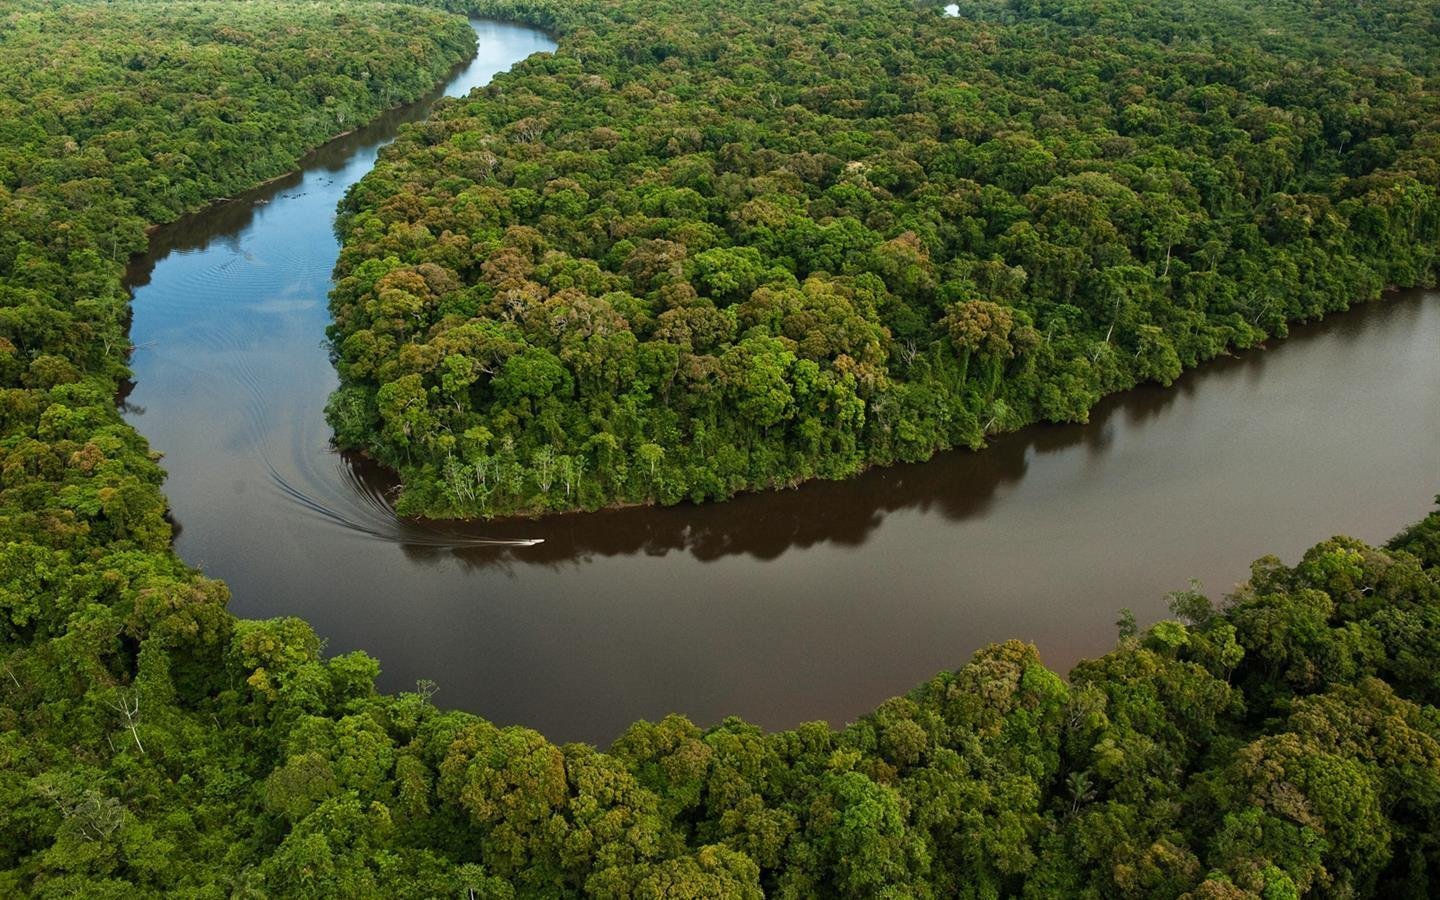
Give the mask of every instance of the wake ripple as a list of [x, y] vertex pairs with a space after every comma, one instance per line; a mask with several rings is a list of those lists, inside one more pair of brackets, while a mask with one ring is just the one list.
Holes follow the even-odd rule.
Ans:
[[[496, 546], [528, 547], [543, 543], [543, 538], [505, 539], [455, 534], [401, 519], [396, 515], [384, 496], [351, 474], [344, 475], [344, 479], [353, 489], [352, 498], [360, 501], [359, 517], [347, 514], [313, 497], [287, 479], [273, 464], [263, 449], [260, 455], [272, 482], [282, 495], [311, 515], [347, 530], [390, 543], [448, 549]], [[341, 468], [348, 473], [350, 469], [342, 464]]]

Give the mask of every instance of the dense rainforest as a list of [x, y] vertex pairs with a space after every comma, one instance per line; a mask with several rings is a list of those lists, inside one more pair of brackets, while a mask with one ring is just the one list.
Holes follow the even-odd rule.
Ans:
[[138, 590], [151, 579], [168, 590], [187, 590], [193, 579], [172, 555], [159, 468], [142, 439], [118, 416], [114, 397], [126, 373], [128, 305], [120, 282], [129, 256], [146, 248], [146, 228], [291, 170], [302, 152], [398, 103], [421, 95], [474, 48], [474, 35], [464, 22], [442, 13], [381, 5], [333, 6], [305, 3], [125, 2], [23, 3], [0, 9], [0, 544], [0, 600], [6, 641], [46, 636], [33, 617], [40, 611], [76, 613], [113, 591]]
[[554, 745], [535, 732], [436, 707], [431, 683], [392, 697], [374, 691], [377, 663], [359, 652], [325, 659], [317, 636], [300, 620], [242, 621], [225, 614], [223, 590], [123, 572], [124, 561], [75, 579], [30, 613], [25, 637], [10, 608], [0, 706], [0, 894], [92, 896], [597, 897], [1163, 897], [1434, 896], [1440, 874], [1440, 510], [1379, 549], [1345, 537], [1321, 542], [1291, 568], [1270, 556], [1255, 562], [1250, 581], [1218, 607], [1193, 589], [1171, 597], [1176, 617], [1141, 632], [1123, 615], [1117, 649], [1060, 677], [1019, 641], [993, 646], [838, 732], [820, 722], [769, 735], [735, 718], [703, 730], [680, 716], [632, 725], [605, 753], [585, 744]]
[[[186, 567], [171, 551], [158, 459], [113, 408], [127, 353], [121, 270], [148, 226], [282, 172], [309, 146], [429, 87], [471, 47], [461, 19], [386, 5], [119, 1], [15, 4], [0, 12], [0, 749], [0, 896], [529, 896], [686, 897], [827, 896], [1420, 896], [1437, 892], [1440, 848], [1440, 510], [1379, 548], [1334, 537], [1289, 566], [1266, 556], [1235, 595], [1215, 604], [1193, 589], [1171, 597], [1176, 618], [1143, 630], [1122, 614], [1116, 650], [1060, 678], [1024, 643], [998, 644], [839, 731], [818, 722], [770, 735], [735, 719], [704, 729], [677, 717], [632, 726], [605, 752], [438, 707], [435, 684], [390, 697], [374, 690], [378, 662], [360, 653], [331, 656], [303, 621], [241, 621], [226, 611], [226, 587]], [[1403, 241], [1433, 228], [1433, 169], [1423, 169], [1425, 83], [1426, 10], [1392, 4], [1385, 12], [1336, 6], [1321, 23], [1339, 48], [1394, 30], [1393, 55], [1363, 63], [1351, 142], [1371, 143], [1369, 174], [1334, 174], [1352, 193], [1303, 195], [1323, 234], [1282, 243], [1306, 268], [1306, 288], [1274, 286], [1285, 315], [1300, 314], [1327, 279], [1360, 267], [1369, 286], [1423, 279], [1435, 247]], [[352, 201], [349, 266], [336, 298], [360, 297], [367, 265], [410, 295], [441, 263], [367, 256], [365, 235], [401, 205], [397, 173], [417, 169], [423, 145], [439, 156], [472, 139], [512, 179], [523, 151], [542, 172], [566, 146], [510, 151], [467, 125], [513, 102], [553, 108], [520, 78], [555, 93], [586, 52], [572, 47], [417, 129]], [[531, 266], [524, 279], [558, 296], [565, 266], [586, 278], [635, 279], [634, 248], [681, 255], [651, 275], [652, 289], [603, 301], [638, 318], [669, 289], [721, 314], [745, 303], [714, 302], [720, 269], [696, 269], [679, 225], [605, 261], [563, 255], [553, 191], [501, 183], [474, 179], [474, 216], [534, 214], [533, 224], [504, 223], [484, 264]], [[756, 283], [830, 335], [808, 297], [871, 298], [878, 311], [921, 303], [891, 284], [890, 270], [788, 269], [766, 244]], [[658, 72], [630, 92], [635, 103], [673, 104], [674, 126], [703, 111], [683, 77], [690, 33], [654, 18], [614, 53]], [[1078, 34], [1111, 7], [1016, 8], [969, 10], [971, 36]], [[917, 343], [915, 366], [959, 366], [962, 386], [995, 383], [987, 411], [1029, 377], [988, 349]], [[982, 307], [1039, 366], [1048, 343], [1082, 340], [1025, 306], [1038, 276], [1030, 271], [1012, 300], [992, 291]], [[607, 46], [623, 7], [492, 9]], [[917, 212], [895, 238], [935, 282], [992, 285], [981, 262], [935, 262]], [[463, 283], [459, 267], [442, 322], [527, 328], [522, 318], [484, 315], [489, 282]], [[883, 7], [834, 24], [860, 33], [921, 26], [934, 11]], [[1011, 66], [991, 84], [1025, 85], [1091, 56], [1089, 49]], [[1136, 12], [1135, 33], [1174, 32], [1210, 7]], [[1074, 115], [1058, 96], [1027, 104], [1015, 96], [1014, 121]], [[436, 252], [419, 217], [386, 225], [387, 239]], [[705, 194], [694, 180], [656, 208], [677, 220]], [[687, 219], [721, 248], [750, 258], [719, 221]], [[675, 449], [638, 457], [660, 485], [681, 461]], [[1393, 242], [1393, 257], [1356, 260], [1358, 233]], [[583, 503], [607, 501], [605, 473], [577, 473]], [[523, 348], [539, 371], [574, 360], [538, 343]], [[1171, 264], [1204, 282], [1204, 268], [1177, 238]], [[803, 59], [820, 26], [791, 31], [785, 55]], [[1209, 276], [1241, 292], [1228, 244]], [[451, 205], [418, 180], [407, 189], [416, 207]], [[1121, 366], [1124, 316], [1097, 360]], [[886, 349], [905, 339], [896, 325], [864, 323]], [[881, 236], [890, 227], [858, 208], [842, 216]], [[1275, 264], [1281, 246], [1262, 236], [1245, 252]], [[804, 193], [808, 182], [781, 166], [763, 176]], [[754, 75], [739, 54], [723, 67], [740, 84]], [[854, 51], [834, 44], [819, 58], [860, 65]], [[525, 396], [524, 410], [543, 415], [558, 395]], [[520, 384], [522, 365], [506, 358], [500, 383]], [[835, 155], [852, 136], [836, 127], [825, 134]], [[747, 153], [786, 148], [774, 131]], [[849, 76], [811, 91], [859, 91]], [[1220, 82], [1219, 118], [1238, 102]], [[583, 75], [569, 91], [611, 90]], [[1272, 72], [1282, 86], [1309, 63]], [[772, 202], [803, 216], [779, 187]], [[628, 99], [605, 114], [623, 126]], [[715, 14], [740, 29], [734, 7]]]
[[533, 58], [405, 135], [347, 200], [331, 337], [343, 383], [328, 412], [341, 446], [364, 450], [403, 475], [402, 512], [467, 517], [720, 497], [929, 456], [1037, 421], [1083, 421], [1100, 396], [1149, 380], [1167, 384], [1197, 362], [1286, 333], [1287, 323], [1339, 311], [1388, 287], [1433, 283], [1440, 240], [1440, 23], [1434, 3], [1124, 3], [968, 2], [953, 19], [931, 4], [716, 0], [703, 13], [671, 0], [607, 0], [593, 4], [482, 4], [564, 33], [556, 54]]

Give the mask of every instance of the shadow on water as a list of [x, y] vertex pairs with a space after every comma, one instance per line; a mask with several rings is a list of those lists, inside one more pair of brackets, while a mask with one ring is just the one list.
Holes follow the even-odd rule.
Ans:
[[[124, 414], [164, 456], [178, 552], [190, 564], [230, 583], [238, 616], [302, 616], [337, 653], [359, 648], [382, 660], [381, 688], [403, 689], [426, 677], [441, 683], [440, 701], [506, 724], [525, 723], [558, 740], [606, 741], [635, 719], [682, 712], [705, 724], [733, 714], [772, 728], [814, 719], [844, 722], [999, 639], [1032, 640], [1056, 670], [1113, 645], [1115, 611], [1129, 605], [1142, 622], [1164, 615], [1163, 594], [1197, 577], [1218, 594], [1242, 579], [1252, 558], [1271, 551], [1288, 558], [1336, 531], [1380, 541], [1423, 514], [1440, 480], [1440, 293], [1411, 292], [1305, 327], [1275, 347], [1213, 362], [1165, 389], [1149, 385], [1103, 401], [1087, 426], [1039, 426], [1000, 438], [983, 453], [948, 452], [933, 461], [701, 507], [646, 508], [493, 523], [416, 523], [394, 517], [388, 476], [334, 452], [322, 409], [337, 380], [325, 346], [336, 205], [402, 124], [426, 113], [423, 103], [320, 149], [300, 173], [157, 231], [131, 272], [135, 385], [120, 400]], [[477, 21], [478, 55], [445, 89], [461, 95], [553, 42], [532, 30]]]
[[[444, 84], [414, 102], [387, 110], [369, 123], [336, 138], [307, 153], [300, 161], [298, 169], [250, 190], [210, 205], [152, 230], [146, 253], [135, 256], [128, 264], [124, 280], [132, 292], [148, 285], [157, 262], [172, 254], [207, 250], [218, 242], [238, 250], [238, 237], [253, 225], [256, 214], [273, 202], [292, 198], [298, 190], [319, 175], [318, 184], [327, 188], [349, 168], [356, 154], [390, 142], [403, 126], [424, 120], [441, 100], [451, 96], [452, 86], [473, 63], [468, 61], [455, 66]], [[325, 174], [336, 177], [327, 180]]]
[[[1209, 383], [1239, 380], [1255, 386], [1263, 379], [1268, 363], [1288, 352], [1304, 352], [1303, 344], [1328, 336], [1342, 340], [1360, 338], [1368, 326], [1404, 313], [1406, 304], [1419, 304], [1421, 291], [1389, 293], [1386, 298], [1322, 320], [1296, 324], [1287, 339], [1214, 359], [1182, 376], [1168, 388], [1151, 383], [1102, 399], [1085, 424], [1040, 424], [994, 438], [983, 451], [957, 450], [940, 454], [928, 462], [876, 469], [844, 482], [811, 482], [790, 490], [745, 494], [721, 504], [638, 507], [548, 516], [538, 520], [516, 518], [474, 522], [397, 520], [393, 536], [410, 560], [421, 564], [452, 555], [471, 568], [572, 564], [594, 557], [686, 553], [703, 562], [739, 554], [763, 561], [776, 560], [789, 550], [827, 544], [859, 548], [892, 512], [907, 510], [937, 515], [952, 523], [983, 516], [1012, 486], [1024, 479], [1033, 459], [1078, 448], [1092, 456], [1106, 453], [1119, 426], [1136, 429], [1158, 420], [1180, 400], [1192, 397]], [[400, 489], [394, 472], [363, 455], [343, 452], [344, 473], [352, 491], [380, 516], [393, 516], [392, 499]], [[540, 534], [544, 543], [530, 543]]]

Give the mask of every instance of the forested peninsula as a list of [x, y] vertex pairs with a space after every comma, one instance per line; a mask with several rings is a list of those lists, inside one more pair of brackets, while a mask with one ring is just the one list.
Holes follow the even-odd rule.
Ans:
[[347, 201], [331, 338], [343, 384], [328, 409], [340, 446], [363, 450], [402, 474], [401, 512], [466, 517], [714, 499], [933, 456], [1036, 421], [1084, 421], [1099, 397], [1149, 380], [1166, 384], [1202, 360], [1286, 334], [1288, 323], [1346, 309], [1393, 286], [1432, 285], [1440, 239], [1440, 104], [1434, 3], [1251, 4], [1217, 0], [1158, 5], [967, 2], [955, 19], [929, 4], [719, 0], [704, 9], [664, 0], [615, 0], [587, 5], [483, 4], [484, 9], [562, 31], [559, 51], [532, 59], [403, 136]]
[[[1266, 556], [1230, 598], [1174, 594], [1174, 618], [1142, 630], [1122, 614], [1116, 650], [1059, 678], [1022, 642], [996, 645], [839, 731], [819, 722], [769, 734], [736, 719], [703, 729], [679, 717], [635, 724], [604, 751], [437, 707], [433, 684], [393, 696], [375, 691], [379, 663], [359, 652], [332, 656], [302, 620], [243, 621], [226, 612], [227, 590], [173, 555], [157, 456], [114, 410], [128, 349], [121, 272], [151, 226], [285, 172], [306, 149], [430, 88], [473, 44], [459, 17], [375, 3], [99, 3], [20, 2], [0, 15], [0, 896], [632, 897], [989, 896], [1426, 896], [1440, 883], [1440, 511], [1377, 548], [1346, 537], [1322, 541], [1292, 566]], [[942, 21], [934, 7], [717, 6], [691, 18], [619, 5], [481, 8], [561, 32], [565, 47], [413, 130], [351, 201], [336, 305], [342, 438], [388, 441], [420, 507], [450, 510], [454, 466], [496, 489], [476, 514], [693, 496], [701, 476], [680, 437], [709, 416], [690, 396], [707, 383], [739, 416], [714, 428], [748, 463], [706, 445], [725, 492], [869, 465], [874, 447], [914, 447], [915, 457], [1044, 415], [1048, 384], [1077, 417], [1090, 397], [1146, 376], [1162, 337], [1181, 365], [1434, 270], [1434, 10], [1422, 5], [1308, 7], [1309, 30], [1274, 27], [1302, 16], [1283, 3], [1248, 12], [1226, 6], [1048, 8], [1016, 2]], [[610, 351], [755, 373], [755, 389], [675, 375], [668, 402], [638, 373], [612, 391], [639, 431], [615, 431], [620, 411], [588, 421], [590, 364], [536, 327], [559, 322], [601, 361]], [[1058, 301], [1065, 274], [982, 248], [1013, 232], [1089, 275], [1132, 268], [1107, 317], [1078, 279]], [[940, 52], [983, 88], [949, 85], [945, 131], [905, 105], [948, 74], [905, 80]], [[583, 170], [598, 145], [618, 185], [654, 183], [612, 217], [637, 229], [618, 238], [595, 230], [605, 192]], [[798, 411], [812, 385], [854, 408], [855, 432], [790, 416], [762, 425], [763, 398]], [[959, 168], [915, 199], [930, 170], [908, 154], [993, 143], [994, 170]], [[1250, 148], [1194, 183], [1169, 128]], [[1134, 79], [1136, 131], [1082, 129], [1084, 108]], [[346, 353], [373, 335], [376, 373], [425, 356], [463, 329], [470, 343], [394, 380], [361, 374]], [[1148, 248], [1126, 248], [1127, 214], [1159, 217], [1176, 205], [1188, 224]], [[877, 396], [860, 393], [866, 364], [895, 413], [893, 445], [869, 443]], [[563, 445], [546, 464], [536, 437], [552, 426], [590, 428], [595, 457]], [[827, 111], [822, 133], [803, 97], [892, 123], [900, 140]], [[810, 227], [835, 237], [833, 264], [800, 259]], [[779, 62], [823, 66], [805, 83], [762, 83]], [[701, 159], [716, 127], [740, 168]], [[1221, 54], [1194, 45], [1222, 24], [1237, 43]], [[1091, 145], [1113, 168], [1076, 166], [1069, 147]], [[669, 334], [684, 327], [689, 350], [639, 350]], [[1305, 106], [1323, 81], [1336, 99], [1323, 115]], [[584, 128], [556, 129], [569, 91]], [[409, 431], [389, 410], [416, 387]], [[452, 446], [418, 426], [443, 415]], [[1187, 78], [1214, 86], [1208, 99], [1188, 97]], [[431, 229], [442, 214], [479, 224]], [[377, 320], [428, 323], [377, 333]]]

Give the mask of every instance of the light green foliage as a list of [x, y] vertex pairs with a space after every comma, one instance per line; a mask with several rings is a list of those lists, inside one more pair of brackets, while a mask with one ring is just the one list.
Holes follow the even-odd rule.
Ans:
[[[375, 666], [357, 653], [323, 661], [315, 635], [300, 621], [235, 622], [219, 641], [224, 677], [177, 671], [175, 650], [145, 637], [137, 659], [101, 639], [92, 646], [118, 684], [73, 695], [69, 677], [47, 663], [82, 643], [12, 644], [0, 712], [13, 727], [0, 735], [0, 845], [6, 854], [0, 884], [15, 891], [238, 890], [281, 896], [426, 896], [470, 890], [477, 896], [722, 897], [1023, 896], [1211, 897], [1416, 896], [1434, 892], [1440, 856], [1431, 838], [1440, 826], [1440, 722], [1426, 681], [1412, 682], [1399, 662], [1435, 640], [1423, 627], [1392, 633], [1396, 616], [1431, 623], [1440, 604], [1440, 575], [1433, 557], [1410, 553], [1440, 521], [1440, 511], [1381, 550], [1343, 537], [1317, 545], [1293, 568], [1262, 558], [1250, 583], [1218, 607], [1193, 588], [1174, 596], [1175, 620], [1123, 637], [1114, 652], [1076, 667], [1067, 683], [1045, 668], [1028, 644], [1000, 643], [839, 731], [818, 722], [770, 735], [735, 718], [704, 730], [677, 716], [632, 726], [606, 753], [585, 745], [555, 746], [536, 733], [434, 708], [431, 685], [392, 698], [372, 692]], [[1388, 642], [1388, 652], [1350, 655], [1348, 666], [1316, 673], [1298, 661], [1338, 644], [1365, 648]], [[118, 699], [141, 699], [133, 734]], [[95, 614], [102, 636], [121, 626]]]
[[[338, 439], [400, 471], [402, 512], [468, 517], [726, 498], [737, 492], [852, 475], [870, 466], [923, 459], [1037, 421], [1084, 421], [1100, 396], [1147, 381], [1169, 384], [1200, 361], [1286, 333], [1288, 325], [1376, 297], [1383, 286], [1433, 284], [1440, 237], [1440, 89], [1434, 4], [1410, 0], [1369, 7], [1201, 0], [1154, 4], [974, 0], [949, 19], [933, 4], [715, 0], [703, 9], [669, 0], [476, 0], [449, 4], [545, 25], [562, 32], [558, 51], [531, 59], [402, 138], [345, 203], [332, 335], [343, 383], [330, 412]], [[554, 478], [550, 460], [567, 458], [571, 478]], [[450, 440], [480, 428], [488, 443]]]
[[[27, 3], [0, 23], [0, 386], [0, 896], [401, 897], [1191, 897], [1426, 896], [1440, 889], [1440, 551], [1440, 512], [1379, 548], [1335, 537], [1289, 566], [1267, 557], [1224, 605], [1191, 590], [1172, 597], [1177, 620], [1141, 630], [1129, 615], [1117, 649], [1059, 679], [1021, 642], [998, 644], [839, 731], [817, 722], [772, 735], [734, 718], [704, 730], [678, 716], [631, 726], [606, 753], [434, 707], [430, 683], [394, 697], [374, 691], [377, 663], [360, 653], [329, 657], [304, 621], [233, 619], [224, 586], [187, 569], [171, 554], [157, 462], [112, 408], [123, 359], [119, 265], [152, 222], [276, 172], [324, 135], [428, 86], [469, 44], [463, 22], [412, 7], [120, 2], [100, 6]], [[357, 194], [336, 308], [345, 388], [332, 406], [345, 439], [387, 435], [480, 510], [598, 504], [620, 497], [697, 498], [929, 452], [1043, 415], [1080, 417], [1099, 393], [1280, 330], [1287, 318], [1341, 305], [1372, 280], [1420, 281], [1432, 263], [1434, 167], [1424, 148], [1422, 81], [1396, 73], [1434, 64], [1407, 39], [1374, 58], [1374, 35], [1425, 33], [1425, 8], [1321, 4], [1298, 35], [1210, 51], [1162, 48], [1289, 14], [1183, 4], [1168, 12], [1102, 3], [1056, 9], [1021, 1], [946, 23], [932, 9], [717, 6], [698, 20], [662, 3], [627, 21], [625, 4], [487, 6], [567, 33], [587, 53], [535, 61], [480, 100], [451, 107], [466, 128], [423, 125]], [[1292, 62], [1323, 37], [1361, 54], [1310, 107], [1318, 74]], [[574, 427], [581, 393], [609, 398], [593, 430]], [[415, 229], [399, 196], [433, 204]], [[1201, 154], [1200, 134], [1219, 134], [1221, 156]]]

